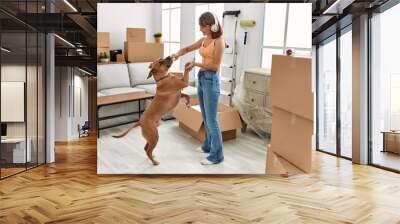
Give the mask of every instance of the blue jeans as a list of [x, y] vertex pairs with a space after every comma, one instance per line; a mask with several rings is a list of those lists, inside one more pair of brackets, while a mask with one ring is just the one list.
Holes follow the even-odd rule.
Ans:
[[223, 152], [223, 148], [222, 137], [217, 118], [218, 104], [219, 97], [220, 93], [220, 86], [218, 73], [214, 71], [199, 71], [198, 76], [198, 97], [204, 124], [206, 137], [202, 145], [202, 150], [207, 153], [209, 153], [208, 160], [214, 163], [221, 163], [224, 159]]

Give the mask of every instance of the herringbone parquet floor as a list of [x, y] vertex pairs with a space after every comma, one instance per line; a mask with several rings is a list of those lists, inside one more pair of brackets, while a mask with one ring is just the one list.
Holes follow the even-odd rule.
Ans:
[[400, 223], [400, 175], [384, 171], [373, 167], [353, 165], [348, 161], [320, 153], [315, 152], [313, 173], [308, 175], [298, 175], [287, 178], [272, 176], [100, 176], [96, 175], [96, 137], [66, 144], [57, 144], [56, 164], [43, 166], [4, 180], [0, 181], [0, 223], [165, 223], [325, 223]]

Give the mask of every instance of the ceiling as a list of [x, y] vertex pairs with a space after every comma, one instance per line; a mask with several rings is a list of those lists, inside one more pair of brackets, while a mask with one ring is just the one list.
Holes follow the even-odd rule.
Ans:
[[0, 0], [0, 22], [2, 33], [2, 45], [14, 50], [6, 56], [11, 60], [18, 58], [23, 59], [26, 54], [28, 59], [34, 57], [36, 50], [36, 46], [28, 44], [25, 51], [25, 31], [37, 33], [50, 32], [57, 34], [55, 41], [55, 45], [56, 65], [79, 66], [95, 74], [96, 69], [96, 52], [97, 4], [97, 0], [47, 0], [47, 5], [45, 0]]
[[[25, 27], [32, 31], [47, 32], [54, 32], [64, 39], [76, 46], [74, 47], [59, 38], [55, 39], [56, 64], [61, 65], [84, 66], [93, 71], [96, 71], [96, 39], [97, 17], [97, 3], [120, 2], [169, 2], [167, 1], [109, 0], [47, 0], [47, 5], [45, 0], [0, 0], [0, 21], [2, 32], [8, 33], [5, 38], [9, 38], [15, 42], [14, 45], [24, 46], [21, 38], [17, 37], [19, 32], [25, 31]], [[365, 12], [369, 10], [373, 10], [389, 0], [291, 0], [290, 3], [312, 3], [312, 29], [313, 43], [316, 44], [335, 33], [337, 29], [340, 29], [350, 24], [353, 17]], [[252, 2], [257, 3], [264, 2], [275, 3], [290, 2], [282, 0], [276, 0], [262, 1], [254, 0], [252, 1], [236, 1], [239, 2]], [[202, 2], [222, 2], [224, 1], [206, 0], [202, 0]], [[191, 0], [181, 1], [182, 2], [192, 2]]]
[[391, 0], [310, 0], [313, 4], [312, 31], [313, 40], [313, 44], [317, 44], [326, 39], [334, 34], [339, 30], [351, 24], [354, 17], [358, 17], [360, 14], [371, 12], [383, 5], [385, 3]]

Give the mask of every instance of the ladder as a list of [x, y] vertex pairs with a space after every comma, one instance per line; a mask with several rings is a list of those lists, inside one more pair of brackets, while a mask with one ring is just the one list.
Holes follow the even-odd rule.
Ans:
[[240, 10], [235, 11], [223, 11], [223, 21], [222, 25], [224, 28], [224, 36], [226, 45], [222, 62], [221, 66], [220, 85], [221, 102], [230, 106], [232, 106], [232, 100], [234, 92], [236, 86], [237, 60], [238, 53], [237, 52], [237, 33], [238, 17], [240, 13]]

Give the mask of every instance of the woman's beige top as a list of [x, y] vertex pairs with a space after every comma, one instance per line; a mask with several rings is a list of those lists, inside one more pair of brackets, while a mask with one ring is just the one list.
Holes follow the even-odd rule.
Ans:
[[214, 54], [215, 48], [215, 40], [217, 39], [213, 39], [211, 43], [209, 43], [205, 48], [204, 43], [204, 38], [203, 41], [199, 50], [199, 52], [202, 57], [202, 63], [204, 64], [213, 63]]

